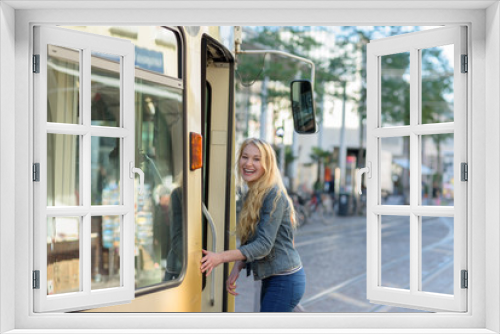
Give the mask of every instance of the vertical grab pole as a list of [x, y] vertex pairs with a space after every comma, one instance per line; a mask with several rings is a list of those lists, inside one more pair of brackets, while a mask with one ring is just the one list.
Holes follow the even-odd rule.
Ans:
[[[216, 252], [217, 250], [217, 241], [216, 230], [215, 225], [211, 216], [209, 212], [204, 203], [202, 203], [202, 207], [203, 213], [207, 219], [209, 223], [212, 233], [212, 252]], [[211, 278], [211, 291], [210, 296], [211, 302], [211, 306], [214, 306], [215, 302], [215, 267], [213, 271], [212, 269]]]

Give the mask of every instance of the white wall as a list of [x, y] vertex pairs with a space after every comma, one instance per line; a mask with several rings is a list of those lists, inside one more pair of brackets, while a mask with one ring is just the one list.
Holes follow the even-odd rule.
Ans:
[[13, 253], [14, 247], [15, 215], [14, 194], [15, 190], [14, 175], [15, 152], [13, 143], [15, 134], [14, 130], [15, 126], [14, 83], [15, 77], [14, 73], [15, 65], [15, 38], [14, 33], [15, 13], [13, 9], [0, 1], [0, 119], [0, 223], [0, 269], [0, 314], [0, 333], [14, 328], [15, 283], [14, 278], [14, 257], [4, 255]]
[[486, 328], [500, 333], [500, 321], [499, 317], [500, 311], [500, 262], [499, 258], [500, 248], [498, 241], [500, 233], [500, 175], [499, 171], [500, 161], [500, 117], [499, 113], [500, 101], [499, 86], [500, 76], [500, 5], [496, 3], [488, 8], [486, 19], [486, 73], [489, 73], [486, 77], [486, 136], [484, 153], [486, 158], [485, 171], [487, 178], [485, 186], [486, 198], [485, 208], [486, 230], [486, 254], [497, 254], [486, 261]]

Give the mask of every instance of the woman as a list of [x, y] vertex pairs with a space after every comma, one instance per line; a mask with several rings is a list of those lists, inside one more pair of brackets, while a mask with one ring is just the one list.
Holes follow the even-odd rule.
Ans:
[[262, 280], [261, 301], [260, 312], [291, 312], [303, 296], [305, 288], [305, 275], [298, 252], [294, 248], [293, 237], [295, 226], [295, 215], [293, 205], [283, 184], [276, 160], [274, 151], [268, 143], [256, 138], [251, 138], [244, 141], [238, 154], [238, 177], [247, 184], [249, 189], [244, 202], [236, 232], [241, 245], [238, 249], [216, 253], [203, 250], [204, 256], [201, 261], [201, 270], [208, 276], [215, 267], [222, 263], [236, 262], [226, 283], [226, 288], [229, 293], [236, 296], [236, 281], [241, 270], [246, 267], [248, 275], [251, 269], [255, 280]]

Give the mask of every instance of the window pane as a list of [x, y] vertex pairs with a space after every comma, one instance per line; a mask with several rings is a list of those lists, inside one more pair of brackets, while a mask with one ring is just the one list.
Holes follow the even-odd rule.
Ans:
[[48, 45], [47, 62], [47, 121], [50, 122], [80, 124], [79, 118], [80, 114], [79, 109], [80, 97], [79, 99], [80, 79], [80, 51], [56, 46]]
[[120, 82], [120, 69], [121, 57], [117, 56], [93, 52], [91, 60], [92, 67], [91, 68], [91, 96], [92, 100], [91, 109], [91, 120], [92, 125], [109, 126], [116, 127], [120, 126], [121, 105]]
[[79, 185], [80, 179], [80, 169], [79, 156], [80, 152], [79, 141], [79, 136], [72, 135], [52, 134], [47, 134], [47, 206], [76, 206], [80, 205], [79, 201], [80, 197]]
[[422, 96], [422, 102], [421, 106], [422, 110], [421, 118], [423, 124], [446, 122], [454, 122], [454, 44], [426, 49], [421, 50], [421, 74]]
[[136, 246], [139, 250], [136, 266], [136, 284], [137, 288], [149, 286], [177, 278], [182, 270], [184, 246], [182, 204], [183, 132], [182, 90], [173, 88], [137, 78], [136, 85], [136, 137], [141, 139], [137, 141], [136, 160], [145, 174], [145, 191], [144, 196], [136, 197]]
[[381, 216], [381, 223], [381, 286], [394, 288], [409, 289], [410, 285], [410, 221], [409, 216]]
[[120, 180], [120, 163], [121, 159], [120, 148], [120, 139], [116, 138], [96, 137], [92, 137], [91, 165], [92, 181], [92, 198], [91, 196], [92, 205], [117, 205], [121, 204]]
[[[179, 52], [178, 41], [176, 33], [163, 27], [158, 26], [152, 28], [155, 35], [155, 43], [157, 46], [155, 53], [153, 53], [149, 50], [144, 50], [147, 51], [148, 58], [141, 57], [138, 59], [142, 59], [141, 63], [136, 62], [136, 66], [152, 71], [159, 72], [172, 77], [180, 78], [181, 76], [179, 72]], [[136, 57], [144, 54], [143, 50], [136, 48]], [[159, 71], [160, 66], [163, 66], [163, 71]], [[152, 62], [149, 58], [155, 59]]]
[[410, 138], [406, 136], [404, 137], [382, 138], [381, 141], [380, 168], [380, 179], [381, 205], [409, 205], [410, 198], [409, 194], [410, 188], [410, 158]]
[[454, 263], [453, 265], [454, 257], [454, 219], [450, 217], [421, 217], [422, 225], [422, 291], [449, 294], [454, 294]]
[[80, 217], [47, 217], [47, 294], [49, 295], [80, 291]]
[[91, 245], [92, 250], [91, 254], [92, 275], [91, 288], [94, 290], [121, 286], [120, 279], [120, 249], [121, 239], [120, 235], [121, 231], [121, 216], [92, 216]]
[[422, 196], [422, 205], [450, 206], [454, 205], [454, 134], [437, 134], [422, 136], [422, 163], [421, 168]]
[[381, 65], [381, 127], [391, 126], [410, 125], [410, 55], [408, 51], [403, 53], [388, 55], [380, 57]]

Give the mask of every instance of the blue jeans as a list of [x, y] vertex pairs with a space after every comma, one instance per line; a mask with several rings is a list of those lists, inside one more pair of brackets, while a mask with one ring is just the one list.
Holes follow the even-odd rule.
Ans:
[[279, 275], [266, 278], [262, 280], [261, 295], [260, 301], [261, 305], [260, 312], [292, 312], [296, 305], [297, 306], [303, 295], [305, 290], [306, 279], [304, 270], [302, 267], [298, 272], [288, 275]]

